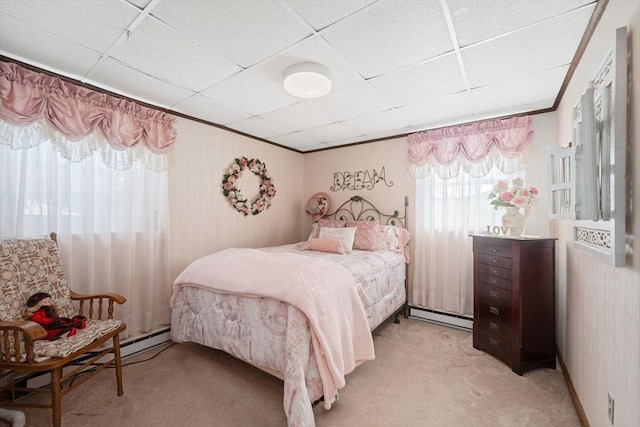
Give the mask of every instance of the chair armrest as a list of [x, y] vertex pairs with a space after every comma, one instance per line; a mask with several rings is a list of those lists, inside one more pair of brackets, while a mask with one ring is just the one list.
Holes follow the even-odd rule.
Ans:
[[[90, 319], [96, 319], [100, 320], [103, 319], [103, 311], [105, 300], [107, 303], [107, 319], [113, 319], [114, 303], [120, 305], [126, 302], [126, 298], [120, 294], [112, 293], [90, 294], [83, 295], [70, 290], [70, 296], [72, 301], [79, 301], [79, 314], [85, 316]], [[88, 302], [88, 311], [85, 313], [85, 302]]]
[[34, 363], [35, 359], [34, 346], [33, 341], [46, 337], [47, 333], [45, 329], [37, 323], [27, 320], [19, 321], [0, 321], [0, 337], [2, 344], [0, 347], [1, 353], [0, 360], [0, 364], [30, 363]]
[[79, 294], [71, 290], [70, 291], [70, 295], [72, 300], [76, 300], [78, 301], [82, 300], [99, 299], [107, 299], [112, 300], [116, 303], [120, 305], [126, 302], [126, 298], [120, 294], [114, 293], [89, 294]]
[[4, 331], [15, 330], [22, 334], [27, 338], [32, 341], [46, 337], [47, 333], [45, 329], [39, 324], [35, 322], [28, 320], [23, 320], [19, 321], [0, 321], [0, 331]]

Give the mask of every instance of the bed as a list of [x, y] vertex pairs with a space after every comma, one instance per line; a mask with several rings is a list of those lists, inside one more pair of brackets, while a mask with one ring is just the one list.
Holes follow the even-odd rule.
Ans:
[[336, 399], [338, 391], [346, 385], [345, 376], [361, 364], [375, 357], [371, 332], [387, 320], [399, 321], [399, 313], [407, 308], [406, 290], [409, 234], [406, 230], [407, 197], [402, 216], [398, 210], [390, 214], [383, 213], [362, 197], [354, 196], [313, 224], [308, 240], [294, 244], [254, 249], [232, 248], [211, 254], [194, 261], [175, 279], [171, 301], [171, 335], [174, 342], [193, 342], [223, 351], [285, 381], [283, 403], [289, 426], [314, 426], [313, 403], [323, 401], [327, 410]]

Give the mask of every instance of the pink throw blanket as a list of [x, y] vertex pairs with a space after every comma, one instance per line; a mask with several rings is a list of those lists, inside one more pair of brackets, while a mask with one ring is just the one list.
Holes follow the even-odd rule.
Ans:
[[337, 391], [345, 386], [345, 376], [364, 361], [374, 359], [373, 342], [362, 303], [357, 293], [355, 282], [351, 273], [343, 267], [331, 261], [287, 253], [270, 253], [254, 249], [229, 249], [205, 256], [195, 261], [182, 272], [174, 282], [172, 294], [176, 296], [180, 284], [189, 284], [222, 292], [255, 297], [269, 297], [286, 302], [298, 308], [307, 316], [311, 330], [312, 343], [322, 381], [326, 409], [330, 408], [336, 397]]

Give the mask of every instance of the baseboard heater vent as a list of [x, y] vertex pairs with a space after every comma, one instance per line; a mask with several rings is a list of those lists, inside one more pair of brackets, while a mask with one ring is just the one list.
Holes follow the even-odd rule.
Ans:
[[464, 330], [471, 331], [473, 328], [473, 318], [466, 316], [419, 307], [411, 306], [409, 308], [409, 315], [414, 318]]
[[[165, 327], [141, 336], [134, 337], [121, 342], [121, 357], [123, 360], [123, 365], [126, 365], [125, 358], [160, 345], [171, 340], [169, 327]], [[38, 388], [46, 386], [50, 384], [50, 374], [47, 372], [28, 375], [15, 380], [14, 383], [22, 387]], [[103, 346], [99, 347], [92, 353], [97, 355], [102, 349], [111, 345], [111, 340]], [[63, 369], [63, 374], [75, 369], [75, 366], [68, 366]], [[97, 363], [106, 362], [111, 356], [107, 355], [96, 362]], [[81, 361], [91, 357], [91, 352], [85, 356], [76, 360]], [[13, 396], [14, 400], [25, 395], [23, 392]]]

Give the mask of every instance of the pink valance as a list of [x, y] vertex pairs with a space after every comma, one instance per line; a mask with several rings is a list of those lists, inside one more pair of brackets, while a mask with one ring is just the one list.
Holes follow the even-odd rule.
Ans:
[[54, 77], [28, 70], [14, 63], [0, 61], [0, 119], [14, 126], [25, 126], [44, 118], [68, 139], [77, 141], [100, 129], [113, 150], [124, 150], [142, 142], [151, 153], [162, 154], [175, 142], [176, 133], [173, 127], [174, 117], [161, 111], [141, 106], [137, 103], [79, 86]]
[[481, 176], [486, 173], [494, 166], [499, 167], [503, 172], [508, 173], [524, 168], [529, 157], [533, 132], [529, 127], [532, 120], [531, 115], [500, 120], [487, 121], [458, 126], [436, 129], [412, 134], [408, 136], [408, 153], [413, 176], [424, 176], [434, 169], [441, 177], [446, 179], [457, 175], [460, 170], [468, 171], [474, 176]]

